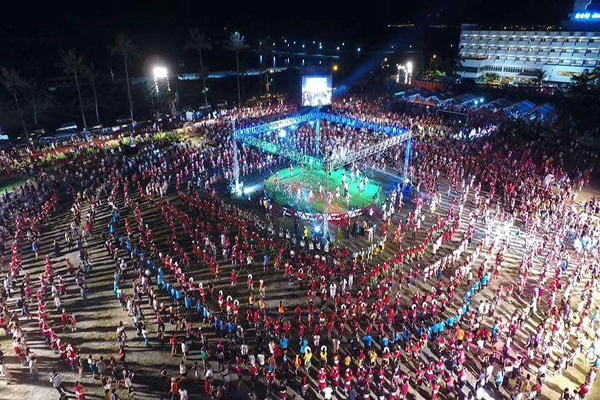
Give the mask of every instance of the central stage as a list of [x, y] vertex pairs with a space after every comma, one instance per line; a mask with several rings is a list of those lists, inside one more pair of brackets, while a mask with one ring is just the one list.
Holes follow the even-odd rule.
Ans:
[[[305, 168], [303, 172], [300, 166], [292, 168], [284, 168], [278, 172], [279, 184], [279, 189], [276, 188], [276, 178], [275, 174], [268, 178], [265, 184], [265, 191], [272, 201], [283, 207], [290, 214], [305, 219], [321, 219], [323, 214], [330, 214], [331, 219], [341, 219], [360, 215], [364, 209], [369, 207], [378, 202], [382, 187], [375, 181], [369, 178], [368, 184], [364, 184], [365, 173], [361, 173], [360, 180], [355, 177], [351, 182], [350, 172], [343, 169], [327, 172], [321, 168]], [[349, 185], [350, 203], [346, 203], [342, 182], [344, 171]], [[333, 195], [333, 200], [328, 207], [327, 194], [330, 190]], [[314, 196], [312, 202], [307, 201], [311, 188]], [[363, 181], [363, 190], [359, 193], [359, 181]], [[336, 198], [335, 193], [338, 186], [340, 190], [340, 197]], [[319, 185], [322, 185], [322, 195], [319, 199]], [[298, 198], [298, 188], [301, 193], [301, 199]]]

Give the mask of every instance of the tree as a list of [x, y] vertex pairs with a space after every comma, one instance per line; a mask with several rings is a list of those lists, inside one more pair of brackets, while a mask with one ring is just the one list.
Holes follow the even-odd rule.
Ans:
[[[261, 57], [260, 67], [260, 71], [261, 83], [263, 78], [263, 70], [265, 73], [265, 93], [268, 94], [269, 84], [269, 75], [267, 66], [267, 60], [270, 56], [272, 54], [266, 40], [262, 39], [259, 41], [258, 52]], [[262, 93], [262, 83], [260, 92]]]
[[539, 87], [540, 85], [540, 88], [543, 84], [543, 83], [547, 78], [547, 72], [543, 70], [537, 70], [535, 74], [535, 80]]
[[119, 56], [123, 57], [125, 68], [126, 80], [130, 112], [130, 116], [132, 124], [134, 123], [133, 114], [133, 103], [130, 86], [128, 69], [128, 65], [132, 57], [138, 57], [137, 49], [132, 40], [126, 33], [121, 32], [114, 36], [115, 44], [109, 48], [112, 56]]
[[588, 69], [586, 69], [580, 73], [573, 76], [572, 81], [573, 86], [572, 87], [572, 91], [576, 94], [583, 94], [589, 91], [593, 82], [593, 77], [590, 73]]
[[84, 76], [88, 79], [91, 85], [92, 89], [95, 107], [96, 118], [97, 124], [100, 124], [98, 102], [96, 89], [95, 85], [95, 81], [100, 75], [95, 71], [93, 63], [88, 66], [84, 66], [83, 71]]
[[13, 97], [22, 125], [24, 133], [26, 137], [28, 145], [30, 144], [29, 133], [28, 133], [24, 118], [21, 110], [18, 97], [19, 91], [23, 90], [27, 85], [21, 77], [19, 72], [13, 69], [9, 70], [3, 67], [0, 71], [0, 82], [4, 87], [9, 94]]
[[33, 114], [34, 126], [38, 126], [38, 105], [41, 99], [43, 102], [43, 98], [44, 92], [40, 88], [39, 81], [36, 79], [30, 79], [26, 84], [28, 91], [28, 96], [32, 104]]
[[241, 107], [240, 79], [240, 73], [239, 52], [249, 47], [245, 42], [245, 37], [241, 36], [239, 32], [235, 32], [230, 35], [228, 43], [226, 44], [226, 48], [231, 51], [235, 52], [236, 59], [237, 77], [238, 103]]
[[73, 75], [76, 85], [82, 117], [85, 131], [87, 129], [87, 123], [85, 115], [78, 77], [78, 73], [82, 71], [83, 67], [83, 57], [76, 55], [74, 48], [67, 51], [61, 50], [60, 56], [61, 60], [59, 66], [63, 71], [67, 75]]
[[200, 64], [200, 73], [202, 81], [204, 98], [205, 100], [205, 105], [208, 106], [207, 94], [206, 79], [206, 72], [204, 69], [202, 52], [205, 50], [211, 50], [212, 46], [209, 42], [204, 32], [200, 32], [199, 28], [195, 27], [189, 29], [189, 37], [185, 45], [184, 50], [195, 50], [198, 52]]

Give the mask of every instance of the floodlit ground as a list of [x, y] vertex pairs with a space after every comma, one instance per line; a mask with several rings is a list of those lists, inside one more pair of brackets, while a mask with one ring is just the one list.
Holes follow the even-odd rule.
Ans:
[[[156, 324], [154, 315], [146, 300], [141, 303], [151, 338], [150, 347], [146, 348], [142, 339], [137, 336], [131, 318], [119, 303], [113, 291], [113, 276], [115, 264], [105, 249], [102, 237], [110, 220], [110, 209], [104, 198], [94, 225], [94, 234], [87, 246], [93, 270], [88, 279], [89, 291], [87, 301], [81, 298], [73, 279], [67, 274], [64, 258], [69, 257], [75, 266], [79, 260], [75, 249], [65, 250], [62, 237], [71, 219], [69, 204], [62, 204], [42, 231], [41, 257], [36, 261], [28, 243], [22, 243], [24, 271], [30, 274], [33, 282], [44, 269], [44, 254], [50, 254], [56, 270], [66, 278], [69, 293], [61, 299], [67, 311], [76, 315], [77, 332], [66, 331], [60, 334], [80, 349], [83, 359], [92, 354], [96, 360], [102, 355], [107, 360], [117, 355], [118, 347], [116, 328], [121, 320], [126, 324], [128, 341], [126, 363], [135, 373], [134, 381], [135, 399], [167, 398], [168, 382], [160, 378], [159, 372], [164, 362], [170, 375], [177, 376], [181, 356], [171, 357], [168, 341], [174, 326], [167, 323], [167, 342], [162, 348], [156, 339]], [[0, 345], [5, 354], [14, 382], [10, 386], [0, 380], [0, 399], [50, 399], [59, 397], [47, 378], [50, 370], [55, 368], [61, 370], [67, 387], [71, 390], [77, 376], [42, 339], [35, 318], [24, 324], [27, 345], [38, 355], [39, 378], [33, 378], [26, 367], [20, 365], [12, 350], [9, 338], [0, 335]], [[232, 266], [221, 261], [221, 274], [215, 282], [215, 293], [222, 289], [244, 304], [248, 294], [244, 281], [245, 274], [251, 272], [255, 280], [264, 279], [266, 286], [266, 308], [275, 315], [279, 301], [284, 300], [287, 318], [293, 319], [294, 307], [300, 303], [305, 304], [306, 289], [290, 284], [281, 272], [263, 271], [261, 254], [256, 254], [253, 265], [240, 273], [238, 285], [230, 287], [229, 278]], [[484, 299], [490, 300], [498, 287], [515, 281], [526, 235], [523, 233], [513, 241], [503, 263], [501, 275], [479, 294], [473, 302], [475, 307]], [[155, 240], [163, 250], [170, 230], [155, 206], [156, 202], [138, 198], [137, 191], [132, 188], [129, 195], [139, 203], [144, 222], [152, 228]], [[587, 371], [581, 358], [576, 365], [567, 369], [562, 376], [548, 378], [542, 397], [556, 400], [564, 387], [578, 388]], [[425, 235], [424, 230], [436, 224], [438, 216], [445, 215], [456, 194], [447, 195], [447, 182], [441, 181], [442, 204], [433, 214], [426, 208], [424, 225], [414, 238], [408, 233], [401, 246], [405, 248], [423, 242]], [[429, 247], [420, 265], [425, 265], [438, 259], [455, 249], [467, 227], [469, 213], [474, 209], [470, 194], [460, 226], [452, 240], [434, 255]], [[100, 380], [91, 378], [90, 371], [85, 367], [82, 380], [89, 398], [103, 398], [104, 392]], [[206, 282], [212, 278], [209, 268], [192, 261], [192, 267], [185, 272], [197, 282]], [[524, 306], [524, 302], [517, 297], [512, 303], [502, 302], [496, 313], [508, 319], [514, 310]], [[168, 198], [177, 209], [195, 217], [198, 210], [183, 203], [176, 193], [170, 191]], [[369, 245], [365, 238], [341, 238], [341, 246], [357, 251]], [[521, 332], [516, 344], [521, 347], [525, 340], [524, 331], [531, 332], [542, 320], [540, 315], [535, 315]], [[389, 240], [384, 252], [370, 262], [374, 265], [392, 256], [399, 248]], [[248, 377], [239, 388], [232, 388], [224, 398], [246, 398]], [[407, 305], [414, 290], [429, 288], [432, 283], [420, 283], [416, 286], [402, 289], [403, 302]], [[490, 389], [486, 395], [490, 398], [507, 398], [515, 382], [508, 380], [506, 389], [499, 393]], [[404, 220], [413, 207], [410, 198], [405, 198], [405, 208], [393, 218], [394, 227], [399, 220]], [[191, 382], [190, 395], [194, 398], [205, 398], [202, 382]], [[122, 197], [119, 201], [123, 217], [135, 226], [133, 210], [125, 206]], [[262, 214], [256, 196], [251, 203], [238, 200], [254, 213]], [[411, 381], [411, 394], [416, 398], [427, 398], [431, 395], [424, 389], [415, 389]], [[55, 327], [59, 325], [60, 317], [52, 303], [48, 302], [49, 311]], [[189, 367], [201, 358], [197, 348], [192, 347], [187, 363]], [[481, 364], [470, 354], [466, 363], [469, 371], [476, 371]], [[54, 257], [52, 251], [52, 239], [57, 239], [63, 246], [60, 256]], [[203, 329], [213, 347], [217, 340], [210, 325], [204, 325]], [[480, 220], [476, 225], [474, 243], [482, 240], [483, 226]], [[300, 384], [290, 380], [288, 394], [298, 395]], [[180, 246], [190, 249], [190, 241], [182, 232], [178, 238]], [[537, 258], [532, 279], [538, 279], [542, 256]], [[122, 286], [127, 295], [132, 293], [131, 275]], [[277, 219], [274, 226], [291, 227], [290, 220]], [[591, 398], [600, 398], [600, 386], [596, 381]], [[265, 388], [262, 382], [257, 389], [259, 398], [266, 398]], [[310, 376], [312, 388], [316, 388], [316, 371], [313, 367]], [[461, 299], [466, 289], [464, 283], [457, 291], [457, 298]], [[530, 372], [534, 377], [539, 360], [532, 362]], [[349, 347], [348, 338], [342, 338], [342, 352]], [[161, 291], [161, 300], [170, 305], [170, 299]], [[121, 398], [128, 398], [124, 388], [118, 388]], [[474, 379], [470, 373], [467, 387], [473, 387]], [[190, 320], [197, 324], [200, 320], [190, 312]], [[503, 339], [494, 346], [496, 350], [501, 351]], [[254, 342], [253, 333], [248, 329], [249, 342]], [[463, 258], [470, 253], [475, 246], [470, 246]], [[214, 371], [218, 371], [216, 361], [212, 361]], [[312, 390], [310, 397], [321, 396]], [[233, 374], [234, 387], [239, 379]], [[216, 301], [210, 300], [211, 307], [216, 307]], [[432, 355], [431, 350], [425, 349], [425, 355]], [[579, 198], [589, 196], [590, 189]], [[9, 303], [14, 307], [15, 295]], [[82, 216], [90, 205], [85, 204]], [[406, 364], [405, 371], [414, 370]], [[494, 323], [487, 317], [486, 324]]]

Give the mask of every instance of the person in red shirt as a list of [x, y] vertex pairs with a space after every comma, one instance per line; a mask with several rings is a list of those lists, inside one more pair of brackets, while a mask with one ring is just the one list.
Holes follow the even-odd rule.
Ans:
[[172, 335], [171, 340], [170, 338], [170, 343], [172, 347], [171, 352], [171, 357], [176, 356], [177, 348], [177, 339], [175, 335]]
[[585, 398], [589, 391], [589, 388], [585, 382], [579, 387], [579, 394], [581, 398], [581, 399], [585, 399]]
[[85, 400], [86, 396], [85, 395], [84, 389], [80, 382], [78, 381], [77, 381], [74, 386], [74, 389], [73, 389], [78, 400]]

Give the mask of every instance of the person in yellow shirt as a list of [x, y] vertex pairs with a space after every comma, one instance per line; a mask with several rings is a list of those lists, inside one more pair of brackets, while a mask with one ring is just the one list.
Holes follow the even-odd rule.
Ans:
[[455, 332], [455, 337], [458, 342], [462, 343], [463, 339], [464, 341], [465, 334], [464, 330], [463, 330], [459, 327], [458, 326]]
[[377, 354], [375, 350], [373, 349], [372, 348], [369, 354], [372, 368], [373, 367], [377, 365]]
[[311, 347], [307, 347], [305, 351], [304, 358], [304, 363], [307, 370], [309, 370], [311, 366], [312, 352], [310, 348]]
[[344, 364], [347, 369], [350, 366], [351, 362], [351, 357], [349, 355], [345, 355], [347, 356], [344, 359]]
[[325, 346], [321, 346], [320, 356], [321, 362], [322, 365], [325, 366], [327, 365], [327, 347]]

